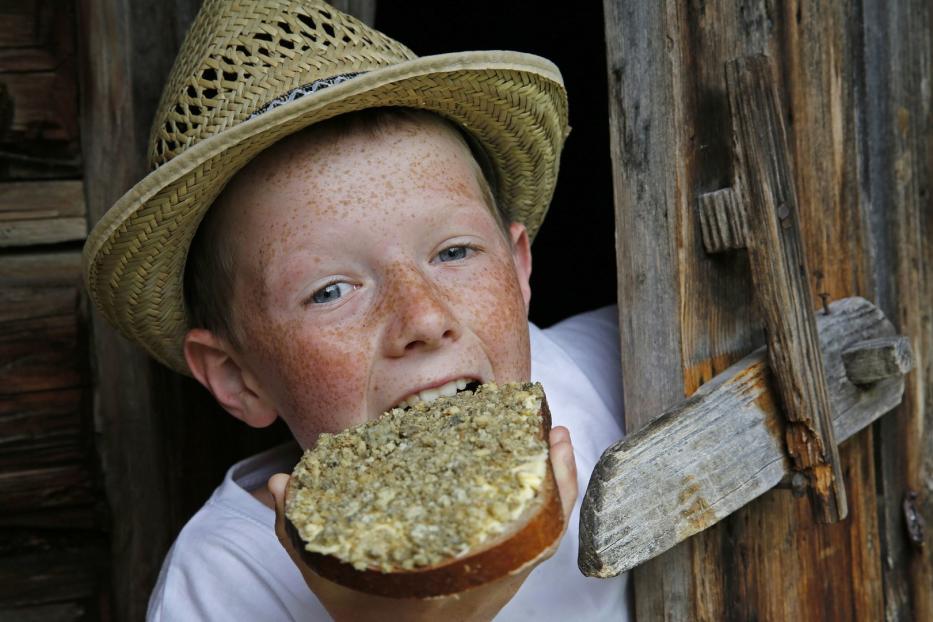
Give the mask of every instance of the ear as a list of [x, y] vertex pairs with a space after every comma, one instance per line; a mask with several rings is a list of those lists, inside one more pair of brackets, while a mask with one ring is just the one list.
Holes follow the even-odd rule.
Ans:
[[277, 412], [270, 401], [265, 397], [255, 378], [237, 362], [230, 344], [208, 330], [199, 328], [189, 330], [184, 339], [184, 354], [189, 368], [194, 376], [214, 397], [222, 407], [235, 417], [253, 427], [267, 427], [277, 418]]
[[513, 259], [516, 269], [522, 294], [525, 302], [526, 313], [529, 307], [531, 294], [530, 283], [530, 277], [532, 265], [532, 260], [530, 246], [530, 241], [525, 227], [522, 223], [512, 222], [509, 228], [512, 245], [512, 249]]

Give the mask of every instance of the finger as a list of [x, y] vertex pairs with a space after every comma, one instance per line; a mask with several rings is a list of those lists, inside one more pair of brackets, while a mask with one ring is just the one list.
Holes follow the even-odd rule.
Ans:
[[576, 501], [578, 493], [577, 472], [569, 430], [562, 426], [557, 426], [551, 430], [549, 439], [550, 443], [550, 457], [555, 478], [561, 498], [563, 511], [565, 519], [565, 523], [569, 521], [570, 514]]

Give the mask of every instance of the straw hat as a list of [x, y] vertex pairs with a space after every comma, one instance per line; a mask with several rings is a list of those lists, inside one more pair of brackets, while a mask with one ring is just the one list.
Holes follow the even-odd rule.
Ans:
[[107, 212], [88, 237], [83, 256], [86, 286], [97, 307], [124, 335], [145, 347], [158, 360], [181, 373], [189, 373], [181, 349], [189, 325], [183, 298], [183, 272], [189, 244], [207, 209], [233, 175], [261, 151], [288, 134], [343, 113], [387, 105], [430, 110], [451, 120], [472, 135], [488, 154], [497, 180], [496, 195], [516, 220], [524, 223], [533, 237], [546, 213], [556, 181], [560, 151], [568, 129], [566, 96], [559, 71], [550, 61], [528, 54], [503, 51], [453, 53], [418, 58], [408, 48], [318, 0], [206, 0], [184, 41], [161, 98], [150, 139], [149, 156], [154, 170], [138, 183]]

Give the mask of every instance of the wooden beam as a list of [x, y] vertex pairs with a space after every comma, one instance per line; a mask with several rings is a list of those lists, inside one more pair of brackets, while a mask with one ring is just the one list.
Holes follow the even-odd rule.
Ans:
[[[688, 200], [690, 160], [686, 146], [690, 141], [682, 81], [684, 71], [680, 38], [683, 4], [674, 1], [604, 0], [613, 194], [615, 215], [619, 318], [626, 433], [631, 434], [649, 423], [651, 418], [681, 401], [687, 392], [683, 357], [684, 326], [673, 318], [682, 317], [684, 293], [678, 257], [683, 254], [690, 258], [690, 250], [682, 247], [693, 238], [683, 232], [679, 212]], [[637, 620], [688, 620], [693, 614], [693, 566], [689, 547], [677, 547], [639, 567], [633, 578]], [[709, 319], [701, 290], [694, 306], [696, 322], [705, 328]], [[734, 275], [723, 279], [735, 291], [741, 290]], [[695, 375], [714, 375], [704, 366]], [[739, 337], [737, 347], [753, 348]], [[736, 302], [729, 310], [741, 309], [741, 301]]]
[[735, 135], [738, 185], [740, 189], [738, 207], [746, 212], [748, 253], [756, 296], [763, 313], [768, 343], [768, 355], [785, 415], [789, 422], [785, 432], [788, 451], [797, 467], [809, 480], [809, 491], [815, 514], [822, 522], [835, 522], [847, 516], [847, 504], [838, 451], [833, 435], [832, 414], [813, 313], [814, 306], [807, 277], [809, 273], [800, 235], [796, 189], [789, 159], [789, 151], [773, 71], [768, 57], [760, 55], [734, 60], [726, 65], [726, 79]]
[[[580, 569], [587, 576], [609, 577], [627, 571], [709, 527], [778, 484], [794, 471], [785, 451], [785, 421], [775, 399], [774, 382], [765, 348], [760, 348], [714, 378], [684, 402], [653, 420], [649, 425], [605, 451], [591, 477], [580, 514]], [[900, 403], [905, 380], [901, 375], [875, 384], [868, 388], [858, 388], [847, 379], [841, 351], [872, 338], [892, 334], [893, 326], [874, 305], [858, 297], [833, 302], [830, 315], [818, 315], [819, 342], [826, 365], [836, 438], [843, 442]]]

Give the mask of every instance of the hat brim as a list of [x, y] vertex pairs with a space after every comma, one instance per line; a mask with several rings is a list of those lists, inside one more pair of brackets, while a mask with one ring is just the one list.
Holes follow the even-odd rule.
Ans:
[[568, 129], [566, 96], [558, 68], [544, 58], [518, 52], [494, 51], [457, 53], [423, 57], [366, 73], [280, 106], [195, 144], [145, 177], [116, 202], [90, 233], [83, 252], [84, 276], [89, 295], [118, 330], [147, 349], [158, 360], [180, 373], [190, 374], [183, 355], [183, 338], [189, 327], [183, 297], [184, 266], [190, 242], [207, 210], [233, 175], [258, 154], [283, 137], [340, 114], [376, 107], [395, 106], [429, 110], [448, 118], [464, 129], [485, 149], [497, 176], [497, 197], [508, 209], [513, 220], [523, 223], [533, 238], [547, 211], [557, 179], [560, 151]]

